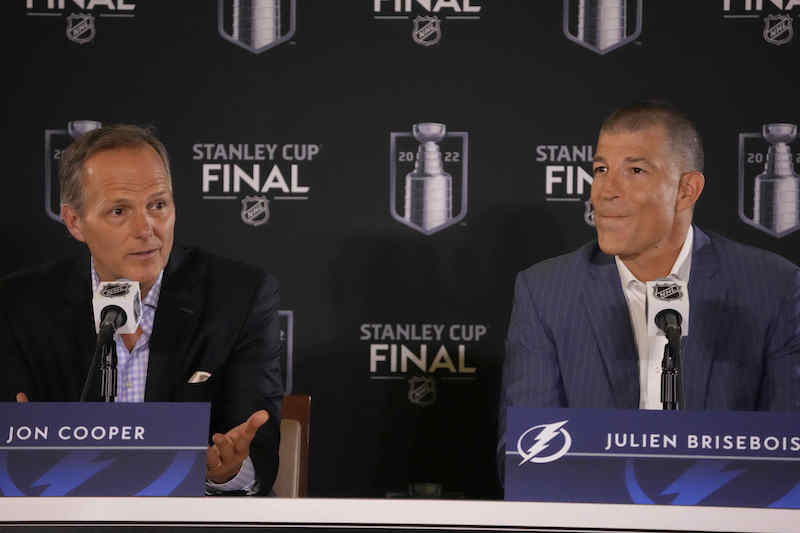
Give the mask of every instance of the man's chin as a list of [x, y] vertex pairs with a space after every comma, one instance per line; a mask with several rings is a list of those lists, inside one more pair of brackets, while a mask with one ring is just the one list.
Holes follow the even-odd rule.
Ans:
[[153, 268], [151, 269], [141, 269], [129, 270], [123, 274], [123, 277], [130, 280], [139, 282], [141, 286], [151, 285], [155, 282], [162, 268]]
[[614, 239], [604, 238], [598, 235], [598, 245], [601, 251], [606, 254], [611, 256], [615, 256], [624, 253], [624, 247], [621, 243]]

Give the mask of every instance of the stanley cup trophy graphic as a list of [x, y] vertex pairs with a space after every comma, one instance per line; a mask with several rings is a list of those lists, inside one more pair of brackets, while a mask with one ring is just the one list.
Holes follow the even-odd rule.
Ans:
[[279, 39], [280, 11], [280, 0], [234, 0], [232, 7], [232, 32], [233, 38], [250, 46], [256, 50]]
[[[600, 54], [606, 53], [636, 39], [641, 34], [642, 18], [642, 0], [564, 0], [564, 18], [563, 25], [565, 35], [571, 40]], [[635, 27], [629, 29], [629, 23], [635, 22]]]
[[68, 128], [67, 130], [70, 136], [73, 140], [88, 132], [101, 127], [101, 123], [97, 121], [85, 120], [77, 120], [68, 122]]
[[389, 200], [391, 216], [397, 221], [417, 231], [429, 236], [462, 221], [467, 215], [469, 136], [467, 131], [448, 131], [444, 124], [431, 122], [421, 122], [413, 125], [411, 130], [390, 132], [390, 196]]
[[626, 9], [625, 0], [581, 0], [578, 7], [578, 36], [585, 42], [600, 49], [605, 49], [624, 39], [626, 24]]
[[226, 39], [254, 53], [259, 53], [267, 50], [291, 38], [294, 33], [295, 7], [295, 0], [219, 0], [218, 26], [220, 35]]
[[431, 123], [422, 123], [413, 125], [413, 136], [419, 143], [414, 170], [405, 176], [405, 219], [410, 223], [421, 228], [427, 232], [448, 222], [452, 217], [452, 176], [444, 171], [442, 156], [438, 144], [446, 134], [445, 124]]
[[794, 171], [792, 154], [790, 144], [797, 138], [797, 125], [784, 123], [763, 124], [762, 135], [769, 145], [763, 172], [755, 177], [753, 217], [754, 222], [779, 235], [800, 225], [800, 176]]
[[60, 191], [58, 187], [58, 162], [62, 151], [78, 137], [101, 126], [101, 122], [90, 120], [76, 120], [68, 122], [67, 129], [45, 129], [45, 138], [44, 193], [45, 211], [50, 218], [58, 222], [62, 222], [60, 214]]

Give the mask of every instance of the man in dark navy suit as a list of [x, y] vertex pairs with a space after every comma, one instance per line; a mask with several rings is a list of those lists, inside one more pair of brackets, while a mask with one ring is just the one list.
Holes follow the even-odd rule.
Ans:
[[[63, 154], [61, 165], [62, 216], [71, 236], [87, 245], [88, 253], [0, 280], [0, 355], [4, 364], [0, 384], [0, 401], [78, 401], [92, 358], [95, 335], [91, 301], [92, 290], [101, 282], [124, 278], [140, 282], [143, 299], [140, 328], [133, 334], [117, 335], [118, 373], [116, 401], [211, 401], [211, 442], [207, 456], [207, 492], [270, 493], [277, 471], [281, 400], [280, 343], [277, 314], [279, 297], [277, 281], [266, 272], [197, 250], [173, 246], [175, 211], [167, 153], [162, 143], [147, 131], [137, 127], [121, 125], [92, 130], [75, 141]], [[89, 397], [100, 397], [96, 379]]]
[[771, 253], [736, 243], [692, 225], [693, 210], [704, 186], [702, 143], [694, 125], [684, 115], [666, 104], [645, 102], [619, 109], [604, 122], [596, 145], [592, 194], [598, 239], [573, 252], [538, 263], [517, 275], [513, 309], [507, 337], [500, 405], [500, 451], [504, 450], [505, 410], [509, 407], [603, 407], [660, 409], [660, 367], [665, 339], [648, 337], [645, 316], [645, 282], [669, 276], [689, 282], [689, 333], [683, 348], [683, 379], [686, 409], [742, 409], [787, 410], [800, 408], [800, 271], [793, 263]]

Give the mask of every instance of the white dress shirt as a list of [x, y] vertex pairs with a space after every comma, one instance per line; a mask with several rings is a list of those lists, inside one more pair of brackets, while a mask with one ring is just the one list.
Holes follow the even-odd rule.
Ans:
[[[619, 257], [615, 256], [617, 266], [624, 295], [627, 303], [639, 359], [640, 395], [639, 407], [643, 409], [662, 409], [663, 405], [661, 401], [661, 366], [664, 350], [667, 341], [666, 336], [648, 337], [647, 333], [646, 310], [646, 283], [638, 280], [625, 265]], [[685, 240], [678, 256], [670, 271], [670, 276], [688, 282], [691, 268], [691, 254], [693, 239], [693, 228], [690, 226]]]

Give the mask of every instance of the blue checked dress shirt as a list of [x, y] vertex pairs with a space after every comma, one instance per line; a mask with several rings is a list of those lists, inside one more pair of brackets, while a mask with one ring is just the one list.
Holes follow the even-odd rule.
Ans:
[[[159, 299], [163, 274], [162, 270], [153, 286], [143, 300], [143, 307], [140, 325], [142, 332], [132, 350], [129, 351], [119, 334], [115, 335], [115, 339], [117, 354], [117, 387], [116, 402], [144, 402], [145, 388], [149, 355], [149, 341], [152, 333], [155, 315]], [[219, 484], [206, 480], [206, 494], [233, 491], [243, 491], [248, 494], [253, 494], [257, 492], [259, 487], [255, 476], [255, 470], [252, 461], [248, 455], [238, 473], [234, 478], [223, 484]], [[93, 293], [97, 290], [100, 280], [92, 258], [91, 265], [92, 289]]]

